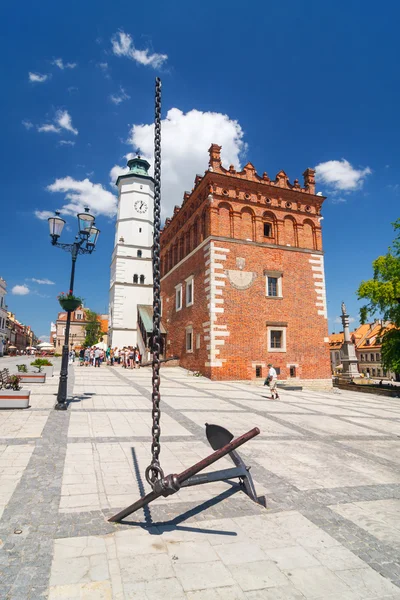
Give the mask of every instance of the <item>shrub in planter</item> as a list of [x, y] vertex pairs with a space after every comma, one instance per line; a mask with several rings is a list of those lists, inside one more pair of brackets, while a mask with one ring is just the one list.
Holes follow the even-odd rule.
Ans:
[[48, 359], [44, 358], [38, 358], [29, 364], [31, 364], [31, 366], [38, 368], [38, 372], [40, 372], [42, 371], [42, 367], [51, 367], [54, 365]]
[[81, 306], [83, 301], [81, 297], [76, 296], [70, 291], [67, 293], [61, 293], [57, 298], [61, 306], [64, 310], [68, 312], [76, 310], [80, 306]]
[[26, 372], [28, 372], [27, 365], [25, 364], [19, 364], [21, 365], [17, 365], [18, 372], [28, 373]]
[[11, 389], [17, 391], [21, 389], [21, 376], [17, 375], [11, 375], [9, 379], [10, 390]]

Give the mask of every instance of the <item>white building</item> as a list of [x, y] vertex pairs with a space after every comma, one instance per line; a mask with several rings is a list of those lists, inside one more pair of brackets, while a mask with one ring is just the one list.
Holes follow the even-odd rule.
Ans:
[[154, 179], [148, 175], [149, 163], [138, 156], [128, 161], [129, 172], [118, 177], [116, 184], [119, 190], [118, 207], [115, 241], [111, 264], [110, 290], [109, 301], [109, 342], [112, 347], [117, 347], [142, 345], [138, 335], [138, 305], [153, 305], [152, 253], [153, 237]]
[[7, 338], [7, 332], [6, 328], [7, 318], [7, 310], [5, 297], [7, 292], [6, 287], [6, 281], [0, 277], [0, 356], [3, 356], [6, 348]]

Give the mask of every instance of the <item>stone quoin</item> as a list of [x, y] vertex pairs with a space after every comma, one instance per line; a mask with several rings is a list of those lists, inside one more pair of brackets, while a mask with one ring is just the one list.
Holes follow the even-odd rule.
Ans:
[[178, 355], [182, 366], [216, 380], [247, 380], [266, 377], [269, 362], [279, 369], [279, 379], [299, 382], [312, 387], [322, 388], [331, 387], [324, 266], [321, 227], [321, 207], [325, 198], [315, 193], [315, 174], [312, 168], [304, 172], [304, 188], [296, 179], [292, 185], [283, 170], [272, 181], [265, 172], [261, 177], [250, 162], [238, 173], [231, 164], [228, 170], [221, 165], [220, 146], [212, 144], [209, 150], [209, 168], [203, 176], [196, 175], [193, 191], [184, 193], [182, 207], [176, 206], [172, 218], [166, 219], [161, 236], [161, 275], [162, 321], [166, 331], [166, 356]]

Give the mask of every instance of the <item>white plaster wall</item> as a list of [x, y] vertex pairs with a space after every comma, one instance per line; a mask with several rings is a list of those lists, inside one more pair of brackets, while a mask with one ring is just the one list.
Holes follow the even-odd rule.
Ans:
[[223, 264], [226, 260], [229, 249], [219, 247], [216, 242], [211, 241], [209, 245], [204, 247], [204, 253], [206, 269], [206, 276], [204, 281], [206, 296], [208, 302], [207, 306], [209, 313], [210, 321], [203, 323], [204, 338], [207, 343], [208, 359], [205, 364], [206, 367], [221, 367], [225, 361], [219, 358], [220, 350], [220, 346], [224, 345], [227, 337], [231, 335], [223, 321], [224, 305], [223, 292], [226, 277]]
[[[153, 214], [154, 200], [153, 182], [134, 176], [120, 181], [115, 243], [110, 270], [110, 294], [109, 299], [110, 341], [113, 346], [136, 345], [137, 341], [137, 304], [153, 304], [152, 275]], [[146, 201], [147, 211], [141, 214], [136, 211], [134, 205], [137, 200]], [[135, 274], [145, 276], [145, 284], [133, 284], [133, 278]], [[142, 258], [137, 257], [137, 250], [142, 250]], [[119, 241], [122, 236], [124, 241]]]

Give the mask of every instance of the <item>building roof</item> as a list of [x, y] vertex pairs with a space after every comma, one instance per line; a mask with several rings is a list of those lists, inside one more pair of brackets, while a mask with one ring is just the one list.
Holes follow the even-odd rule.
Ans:
[[[153, 307], [149, 305], [138, 305], [138, 311], [142, 321], [147, 333], [151, 333], [153, 330]], [[160, 329], [162, 334], [166, 334], [166, 331], [162, 323]]]
[[367, 350], [372, 348], [376, 349], [381, 348], [382, 344], [382, 338], [385, 332], [396, 327], [392, 323], [380, 321], [376, 321], [370, 325], [370, 331], [364, 337], [357, 347], [360, 350]]
[[342, 347], [344, 339], [344, 335], [342, 331], [341, 333], [335, 334], [331, 334], [329, 337], [329, 346], [331, 350], [339, 349]]
[[[379, 321], [374, 321], [376, 322], [362, 324], [357, 329], [350, 333], [350, 337], [358, 350], [367, 350], [373, 348], [381, 348], [381, 340], [384, 332], [395, 327], [392, 323]], [[329, 337], [329, 344], [330, 350], [340, 350], [344, 341], [344, 333], [342, 332], [336, 334], [331, 334]]]

